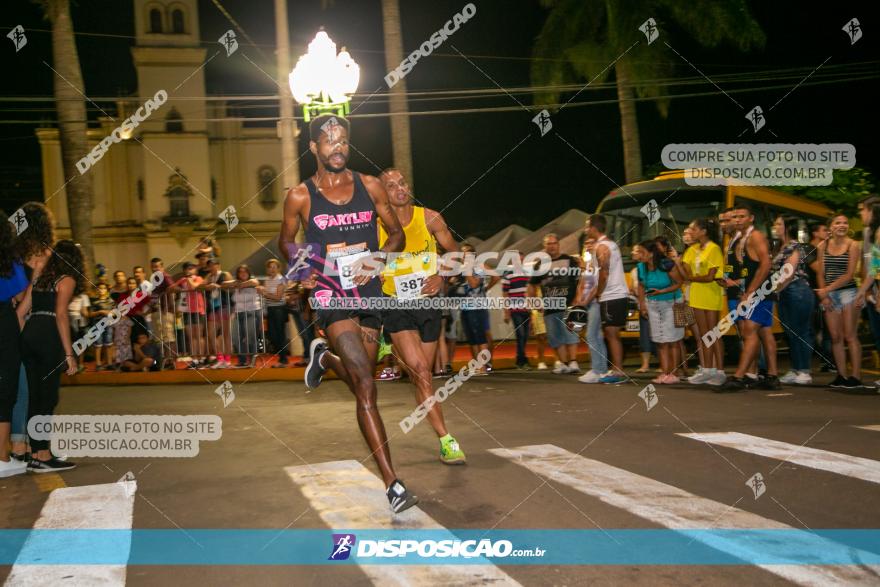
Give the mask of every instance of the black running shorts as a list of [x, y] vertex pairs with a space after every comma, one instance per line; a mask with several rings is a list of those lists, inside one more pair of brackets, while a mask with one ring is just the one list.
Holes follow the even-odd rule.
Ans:
[[628, 310], [628, 298], [624, 297], [600, 302], [600, 310], [602, 326], [621, 327], [625, 326]]
[[390, 310], [383, 312], [382, 319], [385, 332], [390, 334], [410, 330], [418, 331], [420, 338], [423, 342], [436, 342], [439, 338], [441, 331], [441, 322], [442, 318], [440, 310], [426, 309], [408, 309], [406, 310]]
[[344, 320], [357, 319], [361, 327], [370, 329], [379, 330], [382, 322], [380, 312], [375, 310], [325, 310], [315, 309], [315, 322], [317, 327], [325, 331], [333, 323]]

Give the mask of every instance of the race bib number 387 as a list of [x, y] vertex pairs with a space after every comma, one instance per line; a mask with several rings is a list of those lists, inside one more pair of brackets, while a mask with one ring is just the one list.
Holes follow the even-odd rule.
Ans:
[[397, 296], [400, 299], [411, 299], [421, 297], [421, 291], [428, 276], [427, 272], [415, 272], [393, 277]]

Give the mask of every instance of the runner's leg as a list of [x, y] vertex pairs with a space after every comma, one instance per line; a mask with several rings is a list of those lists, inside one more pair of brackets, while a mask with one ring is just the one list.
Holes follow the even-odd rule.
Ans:
[[[347, 374], [350, 382], [345, 381], [356, 398], [356, 407], [358, 424], [362, 434], [368, 445], [379, 469], [386, 487], [390, 486], [396, 478], [391, 462], [391, 457], [384, 425], [377, 407], [377, 391], [373, 376], [376, 354], [375, 350], [370, 351], [365, 347], [363, 330], [370, 332], [371, 339], [375, 340], [376, 331], [371, 329], [362, 329], [356, 320], [341, 320], [331, 324], [325, 329], [331, 346], [338, 354], [340, 369]], [[337, 370], [337, 375], [344, 379], [342, 374]]]

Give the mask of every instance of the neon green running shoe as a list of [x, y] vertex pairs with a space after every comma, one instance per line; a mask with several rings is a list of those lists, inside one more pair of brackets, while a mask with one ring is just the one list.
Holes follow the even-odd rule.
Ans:
[[378, 351], [377, 362], [381, 362], [385, 356], [392, 354], [392, 346], [381, 339]]
[[461, 449], [459, 444], [454, 437], [448, 434], [440, 439], [440, 461], [448, 465], [466, 464], [466, 458], [464, 453]]

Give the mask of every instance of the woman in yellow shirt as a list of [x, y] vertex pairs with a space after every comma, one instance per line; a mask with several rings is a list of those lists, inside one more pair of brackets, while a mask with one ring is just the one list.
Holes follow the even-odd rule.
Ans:
[[709, 348], [704, 348], [701, 336], [717, 326], [723, 306], [723, 290], [715, 281], [716, 277], [723, 273], [723, 254], [718, 244], [712, 241], [712, 237], [718, 233], [715, 221], [709, 218], [698, 218], [691, 222], [687, 229], [695, 243], [684, 254], [682, 264], [686, 274], [686, 278], [691, 284], [689, 290], [689, 305], [693, 309], [696, 320], [696, 337], [702, 364], [696, 373], [687, 379], [694, 384], [702, 383], [719, 384], [724, 382], [723, 361], [723, 344], [719, 340]]

